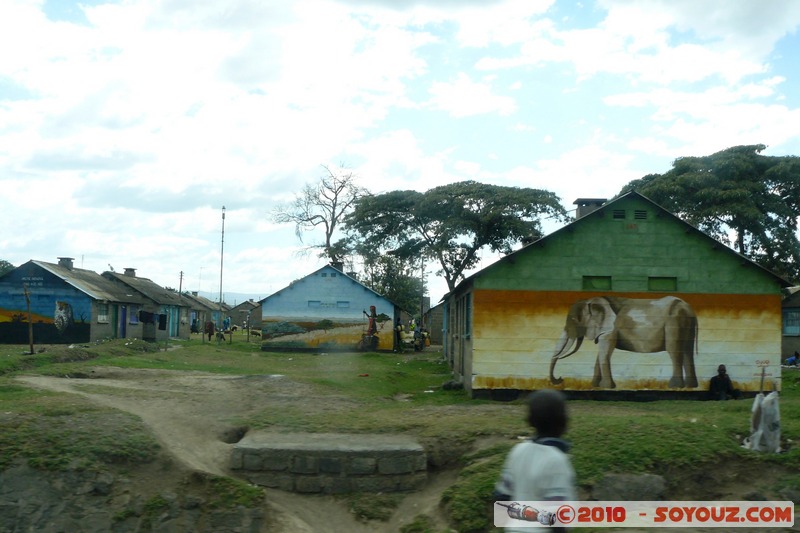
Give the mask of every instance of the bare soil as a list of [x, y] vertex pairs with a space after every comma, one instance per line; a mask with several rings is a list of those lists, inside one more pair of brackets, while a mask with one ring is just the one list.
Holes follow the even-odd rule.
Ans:
[[[248, 430], [236, 422], [270, 404], [274, 409], [284, 405], [300, 406], [309, 412], [344, 408], [351, 401], [345, 397], [329, 396], [323, 399], [310, 393], [310, 388], [281, 376], [231, 376], [193, 372], [94, 367], [82, 374], [62, 377], [42, 376], [22, 376], [18, 380], [38, 388], [79, 395], [99, 405], [121, 410], [138, 416], [150, 429], [165, 451], [186, 469], [173, 471], [176, 477], [185, 475], [186, 470], [235, 477], [237, 473], [228, 467], [233, 446]], [[350, 511], [346, 501], [340, 497], [302, 495], [267, 489], [266, 503], [272, 516], [269, 531], [279, 533], [328, 532], [333, 533], [394, 532], [419, 514], [437, 515], [436, 509], [442, 491], [454, 482], [457, 471], [433, 473], [424, 489], [405, 496], [389, 521], [362, 523]], [[137, 482], [175, 486], [175, 480], [164, 479], [165, 471], [159, 469], [153, 478]], [[442, 519], [438, 530], [446, 530], [446, 524]]]

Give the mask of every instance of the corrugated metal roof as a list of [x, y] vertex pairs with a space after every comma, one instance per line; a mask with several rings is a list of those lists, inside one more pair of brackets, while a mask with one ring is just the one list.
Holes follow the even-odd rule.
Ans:
[[128, 290], [123, 286], [114, 283], [94, 271], [76, 268], [71, 269], [61, 265], [35, 260], [31, 260], [32, 263], [45, 270], [92, 298], [99, 301], [107, 301], [140, 304], [144, 303], [144, 299], [134, 291]]
[[158, 285], [150, 279], [122, 274], [114, 272], [104, 272], [102, 276], [109, 279], [111, 283], [128, 287], [137, 291], [147, 298], [161, 305], [186, 306], [179, 294]]

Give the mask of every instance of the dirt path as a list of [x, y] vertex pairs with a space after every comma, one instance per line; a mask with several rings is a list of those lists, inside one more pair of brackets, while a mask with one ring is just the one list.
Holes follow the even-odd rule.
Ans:
[[[323, 407], [328, 410], [351, 402], [348, 398], [332, 396], [320, 401], [319, 394], [313, 395], [308, 386], [277, 375], [231, 376], [193, 372], [95, 367], [85, 374], [70, 377], [24, 376], [17, 379], [36, 388], [80, 395], [94, 403], [137, 415], [148, 426], [163, 448], [180, 463], [191, 470], [226, 476], [235, 476], [228, 466], [234, 439], [229, 436], [237, 433], [239, 420], [268, 406], [279, 409], [281, 405], [301, 406], [311, 411]], [[320, 532], [341, 533], [396, 532], [401, 525], [412, 520], [416, 515], [426, 512], [434, 516], [441, 492], [455, 480], [455, 473], [443, 473], [432, 477], [425, 489], [407, 496], [388, 522], [364, 524], [356, 520], [342, 500], [329, 496], [307, 496], [267, 489], [267, 500], [280, 529], [269, 530], [289, 533]]]

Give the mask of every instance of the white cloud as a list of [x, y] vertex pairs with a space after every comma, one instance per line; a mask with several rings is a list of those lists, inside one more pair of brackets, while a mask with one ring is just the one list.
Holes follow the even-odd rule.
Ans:
[[432, 95], [428, 105], [431, 109], [444, 110], [452, 116], [458, 118], [477, 115], [495, 113], [502, 115], [508, 115], [514, 113], [518, 107], [511, 97], [493, 94], [491, 84], [472, 81], [467, 74], [461, 72], [453, 82], [434, 82], [428, 92]]
[[62, 0], [59, 13], [85, 13], [57, 22], [47, 18], [54, 5], [38, 0], [3, 0], [0, 47], [15, 53], [0, 54], [0, 155], [7, 221], [26, 221], [26, 230], [0, 236], [0, 257], [18, 264], [31, 258], [53, 260], [59, 255], [81, 257], [89, 268], [136, 266], [139, 274], [174, 287], [182, 269], [188, 285], [207, 289], [219, 264], [219, 208], [228, 206], [224, 290], [264, 292], [278, 289], [323, 263], [314, 257], [299, 261], [293, 256], [300, 247], [291, 227], [269, 223], [269, 209], [321, 175], [320, 163], [351, 166], [372, 191], [420, 190], [467, 179], [552, 190], [568, 205], [578, 196], [612, 196], [628, 181], [652, 172], [664, 172], [675, 157], [712, 152], [736, 144], [764, 142], [777, 152], [800, 152], [797, 80], [787, 65], [796, 47], [800, 2], [700, 2], [684, 0], [605, 0], [583, 6], [549, 0], [517, 0], [417, 2], [322, 0], [263, 2], [256, 0], [202, 3], [137, 0], [81, 5]]

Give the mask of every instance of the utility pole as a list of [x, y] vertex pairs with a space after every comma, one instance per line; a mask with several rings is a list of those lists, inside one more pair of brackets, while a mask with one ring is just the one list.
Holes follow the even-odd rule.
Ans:
[[25, 300], [26, 300], [27, 310], [28, 334], [29, 338], [30, 350], [29, 354], [32, 355], [34, 354], [33, 340], [33, 325], [31, 313], [30, 300], [30, 295], [27, 284], [23, 284], [23, 289]]
[[224, 248], [224, 237], [225, 215], [225, 208], [223, 205], [222, 210], [222, 221], [221, 244], [220, 271], [219, 301], [219, 311], [220, 313], [219, 318], [221, 327], [223, 318], [223, 289], [223, 270]]

